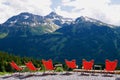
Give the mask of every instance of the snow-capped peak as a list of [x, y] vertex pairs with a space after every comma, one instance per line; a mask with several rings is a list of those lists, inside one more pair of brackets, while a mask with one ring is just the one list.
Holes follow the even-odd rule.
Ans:
[[76, 22], [98, 22], [98, 20], [91, 18], [90, 18], [86, 16], [82, 16], [78, 18], [77, 17]]
[[88, 16], [82, 16], [78, 18], [75, 20], [75, 23], [84, 23], [85, 22], [94, 24], [107, 26], [113, 27], [113, 25], [107, 24], [103, 22], [102, 22], [99, 20], [87, 17]]
[[54, 12], [52, 12], [44, 17], [51, 19], [56, 19], [57, 20], [62, 18], [63, 17]]
[[64, 24], [69, 24], [74, 20], [70, 18], [65, 18], [62, 16], [61, 16], [54, 12], [52, 12], [44, 17], [47, 19], [50, 19], [52, 21], [56, 24], [60, 26], [62, 26]]

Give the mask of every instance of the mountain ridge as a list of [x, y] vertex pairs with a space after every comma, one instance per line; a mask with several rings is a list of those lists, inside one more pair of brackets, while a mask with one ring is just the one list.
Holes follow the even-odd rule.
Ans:
[[[42, 24], [46, 24], [46, 26], [32, 26], [32, 27], [28, 25], [29, 26], [23, 26], [25, 25], [20, 26], [17, 24], [18, 27], [12, 26], [14, 27], [3, 26], [3, 24], [1, 25], [0, 30], [0, 50], [9, 51], [7, 52], [13, 53], [17, 55], [24, 56], [28, 56], [36, 58], [43, 58], [47, 59], [52, 58], [52, 59], [60, 61], [65, 59], [65, 58], [69, 59], [73, 59], [73, 58], [80, 61], [80, 60], [84, 58], [89, 59], [95, 59], [95, 61], [102, 63], [106, 58], [111, 59], [111, 60], [116, 59], [120, 60], [119, 58], [120, 56], [120, 28], [115, 26], [111, 27], [111, 25], [105, 23], [98, 20], [86, 17], [79, 17], [75, 20], [71, 21], [71, 19], [70, 18], [71, 23], [63, 21], [62, 23], [62, 20], [67, 18], [58, 17], [60, 15], [58, 15], [54, 13], [47, 14], [50, 15], [52, 14], [52, 17], [53, 18], [45, 17], [40, 17], [41, 19]], [[22, 19], [27, 19], [30, 17], [25, 17], [26, 14], [21, 14], [23, 15]], [[34, 22], [34, 17], [29, 20]], [[59, 18], [55, 18], [55, 16], [53, 16], [53, 14], [55, 15]], [[56, 22], [55, 24], [56, 20], [60, 20], [57, 23]], [[39, 23], [39, 19], [37, 19], [38, 21]], [[56, 27], [57, 25], [57, 29]]]
[[[48, 33], [51, 33], [65, 25], [66, 25], [70, 24], [72, 19], [64, 18], [63, 17], [59, 15], [54, 12], [52, 12], [49, 14], [45, 16], [35, 15], [31, 13], [25, 12], [23, 13], [21, 13], [8, 19], [5, 23], [1, 24], [1, 28], [4, 28], [2, 29], [1, 30], [2, 33], [5, 29], [6, 31], [5, 33], [6, 35], [9, 34], [12, 36], [12, 34], [15, 35], [13, 34], [17, 34], [17, 35], [15, 36], [29, 36], [29, 34], [32, 35], [40, 35]], [[22, 34], [18, 35], [17, 32], [20, 31], [21, 33]], [[7, 28], [8, 27], [10, 28]]]

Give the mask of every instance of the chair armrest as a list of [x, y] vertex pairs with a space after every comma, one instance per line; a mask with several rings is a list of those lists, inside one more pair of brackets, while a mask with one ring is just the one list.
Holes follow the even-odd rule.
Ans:
[[37, 70], [41, 70], [41, 66], [40, 68], [37, 68]]
[[52, 69], [56, 70], [57, 67], [56, 66]]
[[78, 68], [78, 65], [76, 65], [76, 68]]
[[82, 69], [84, 69], [84, 66], [82, 66]]

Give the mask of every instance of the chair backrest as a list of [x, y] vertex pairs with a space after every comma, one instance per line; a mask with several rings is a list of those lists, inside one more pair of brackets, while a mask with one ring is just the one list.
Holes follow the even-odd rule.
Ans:
[[106, 58], [105, 65], [105, 70], [108, 71], [114, 71], [115, 70], [117, 66], [118, 60], [111, 61], [107, 59]]
[[46, 60], [42, 59], [43, 66], [44, 66], [46, 70], [53, 70], [54, 69], [52, 61], [52, 59]]
[[66, 59], [65, 58], [65, 62], [68, 68], [75, 69], [77, 67], [76, 62], [76, 60], [73, 60], [69, 61]]
[[92, 70], [94, 64], [94, 60], [88, 61], [87, 62], [84, 58], [82, 61], [83, 69], [88, 70]]
[[11, 67], [16, 70], [19, 71], [23, 69], [21, 68], [13, 61], [11, 62], [10, 63]]
[[32, 71], [36, 71], [37, 69], [36, 68], [30, 60], [29, 62], [25, 63], [27, 68]]

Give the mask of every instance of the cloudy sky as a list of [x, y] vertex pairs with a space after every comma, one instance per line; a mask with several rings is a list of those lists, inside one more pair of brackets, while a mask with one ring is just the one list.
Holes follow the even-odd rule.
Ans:
[[4, 23], [6, 20], [14, 15], [17, 15], [22, 12], [28, 12], [40, 15], [44, 15], [43, 16], [48, 14], [52, 11], [56, 12], [56, 13], [65, 17], [69, 17], [74, 18], [82, 16], [86, 16], [100, 20], [107, 23], [116, 25], [120, 25], [120, 0], [0, 0], [0, 23]]

